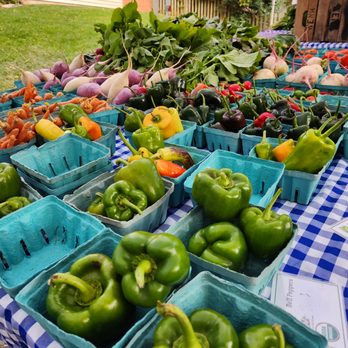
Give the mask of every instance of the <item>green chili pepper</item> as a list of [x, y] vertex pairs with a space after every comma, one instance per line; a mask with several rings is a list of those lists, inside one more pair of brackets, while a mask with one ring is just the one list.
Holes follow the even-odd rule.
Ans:
[[180, 116], [181, 119], [191, 121], [197, 123], [198, 125], [202, 125], [204, 122], [204, 121], [197, 109], [193, 106], [192, 105], [188, 105], [181, 111]]
[[129, 304], [123, 296], [120, 284], [116, 281], [116, 273], [110, 257], [102, 254], [91, 254], [81, 258], [71, 265], [69, 272], [65, 273], [57, 273], [51, 276], [49, 283], [49, 288], [46, 303], [47, 312], [50, 319], [57, 323], [60, 328], [66, 332], [77, 335], [91, 341], [96, 344], [101, 345], [105, 344], [106, 342], [110, 343], [123, 335], [131, 320], [134, 312], [134, 307]]
[[75, 126], [79, 118], [83, 116], [88, 117], [88, 116], [84, 110], [78, 105], [74, 104], [65, 104], [67, 105], [60, 106], [59, 109], [59, 117], [63, 120], [70, 126]]
[[328, 108], [329, 110], [328, 105], [325, 100], [321, 102], [319, 102], [309, 107], [311, 108], [308, 109], [312, 110], [313, 114], [319, 117], [320, 118], [327, 114]]
[[147, 307], [155, 306], [158, 300], [162, 301], [167, 297], [174, 287], [182, 282], [188, 276], [190, 265], [190, 259], [183, 243], [174, 235], [163, 233], [158, 234], [142, 231], [135, 231], [123, 237], [121, 241], [117, 246], [113, 255], [113, 262], [116, 270], [122, 277], [122, 289], [125, 296], [129, 302], [138, 306]]
[[289, 129], [287, 133], [287, 138], [290, 139], [296, 140], [305, 132], [309, 129], [309, 126], [305, 124], [299, 126], [297, 122], [297, 118], [295, 116], [293, 123], [293, 128]]
[[139, 129], [132, 133], [132, 139], [136, 148], [144, 147], [152, 153], [156, 153], [159, 149], [164, 147], [164, 141], [162, 136], [158, 127], [152, 126], [144, 127], [137, 113], [136, 116], [138, 120]]
[[217, 221], [228, 221], [234, 218], [241, 210], [249, 205], [249, 200], [251, 196], [252, 190], [251, 184], [247, 176], [241, 173], [233, 173], [232, 170], [226, 168], [220, 169], [207, 168], [196, 175], [194, 181], [192, 189], [192, 197], [202, 208], [207, 216]]
[[268, 160], [272, 159], [272, 148], [273, 148], [271, 144], [267, 142], [266, 133], [265, 129], [263, 132], [263, 135], [261, 143], [257, 144], [255, 148], [255, 151], [258, 157], [262, 159]]
[[135, 188], [132, 184], [124, 180], [120, 180], [108, 186], [103, 195], [103, 203], [106, 214], [109, 218], [122, 221], [127, 221], [133, 218], [134, 214], [138, 213], [137, 214], [141, 215], [143, 210], [147, 207], [147, 197], [144, 192]]
[[8, 198], [5, 202], [1, 203], [0, 204], [0, 217], [3, 217], [17, 210], [18, 210], [31, 203], [31, 199], [30, 201], [27, 197], [19, 196], [15, 196]]
[[21, 187], [21, 181], [19, 176], [15, 168], [12, 164], [8, 163], [0, 163], [0, 202], [6, 201], [9, 198], [15, 196], [19, 196]]
[[266, 324], [259, 324], [248, 328], [243, 331], [239, 334], [239, 340], [241, 348], [286, 348], [286, 347], [290, 348], [290, 346], [286, 344], [284, 335], [280, 325], [273, 325], [273, 326]]
[[248, 119], [253, 119], [256, 117], [258, 117], [258, 115], [256, 111], [256, 106], [254, 103], [250, 102], [244, 102], [237, 108], [243, 113], [245, 118]]
[[140, 128], [138, 118], [139, 117], [141, 121], [142, 122], [145, 116], [144, 112], [140, 110], [136, 109], [132, 107], [128, 107], [128, 110], [132, 112], [130, 113], [127, 112], [127, 111], [119, 109], [119, 111], [121, 111], [126, 114], [124, 125], [126, 131], [133, 132]]
[[120, 160], [115, 162], [121, 162], [126, 165], [116, 172], [114, 179], [115, 183], [120, 180], [125, 180], [129, 182], [135, 186], [135, 188], [144, 192], [147, 197], [149, 205], [153, 204], [165, 194], [165, 188], [164, 183], [161, 177], [158, 172], [154, 163], [151, 159], [145, 158], [141, 158], [137, 160], [130, 163]]
[[215, 110], [214, 114], [214, 118], [215, 122], [220, 122], [222, 118], [222, 117], [225, 113], [225, 112], [229, 111], [225, 108], [223, 108]]
[[135, 96], [130, 98], [126, 104], [128, 107], [132, 107], [137, 109], [140, 110], [145, 111], [152, 107], [152, 103], [148, 103], [148, 101], [145, 95], [138, 95], [140, 96]]
[[205, 260], [233, 270], [238, 271], [243, 267], [247, 258], [247, 246], [242, 231], [236, 226], [227, 222], [220, 222], [218, 223], [212, 224], [196, 232], [189, 240], [188, 251], [200, 257]]
[[256, 111], [258, 114], [262, 114], [262, 113], [267, 111], [267, 106], [268, 108], [266, 96], [263, 94], [259, 94], [261, 95], [255, 96], [252, 99], [253, 105], [254, 103], [256, 107]]
[[273, 256], [278, 253], [291, 238], [293, 233], [293, 223], [290, 217], [284, 214], [280, 215], [272, 211], [272, 208], [275, 202], [281, 193], [281, 188], [279, 188], [271, 201], [263, 211], [257, 207], [250, 207], [243, 210], [240, 216], [240, 223], [246, 239], [249, 250], [256, 256], [263, 259], [266, 259]]
[[238, 336], [233, 326], [225, 316], [211, 309], [200, 309], [193, 311], [189, 317], [178, 307], [173, 304], [165, 303], [157, 303], [157, 312], [165, 318], [160, 321], [154, 332], [154, 337], [153, 348], [210, 348], [218, 348], [223, 347], [234, 348], [238, 348]]
[[[299, 137], [298, 141], [294, 150], [287, 158], [284, 163], [287, 170], [294, 170], [312, 173], [318, 173], [329, 160], [332, 159], [336, 151], [336, 145], [329, 137], [330, 134], [334, 132], [346, 122], [348, 118], [348, 113], [342, 119], [324, 133], [322, 133], [327, 123], [323, 124], [319, 130], [309, 129]], [[327, 122], [331, 121], [329, 118]]]
[[267, 118], [263, 126], [263, 130], [265, 130], [268, 137], [278, 138], [282, 133], [283, 129], [281, 122], [276, 118]]

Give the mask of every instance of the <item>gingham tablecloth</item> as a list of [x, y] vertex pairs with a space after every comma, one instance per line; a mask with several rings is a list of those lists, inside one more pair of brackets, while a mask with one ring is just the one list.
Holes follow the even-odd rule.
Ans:
[[[332, 232], [330, 226], [339, 222], [344, 218], [348, 218], [348, 161], [338, 155], [321, 179], [312, 202], [307, 206], [285, 201], [277, 200], [274, 209], [281, 213], [289, 214], [299, 227], [299, 233], [281, 267], [282, 271], [332, 282], [341, 286], [344, 296], [346, 314], [348, 318], [348, 244], [344, 238]], [[35, 320], [19, 308], [17, 304], [4, 290], [0, 288], [0, 341], [14, 347], [47, 347], [52, 348], [61, 347]], [[158, 231], [165, 231], [187, 213], [193, 207], [190, 200], [178, 209], [169, 209], [167, 220], [161, 225]], [[130, 153], [117, 136], [116, 138], [116, 151], [112, 159], [128, 157]]]

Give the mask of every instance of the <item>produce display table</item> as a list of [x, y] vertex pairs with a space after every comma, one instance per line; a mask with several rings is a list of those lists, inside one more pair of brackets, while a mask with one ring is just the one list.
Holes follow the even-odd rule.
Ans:
[[[331, 226], [348, 217], [348, 161], [343, 159], [339, 153], [330, 166], [322, 176], [314, 197], [310, 204], [306, 206], [286, 201], [278, 200], [274, 208], [280, 213], [289, 214], [299, 227], [299, 232], [294, 244], [285, 258], [281, 267], [281, 271], [332, 282], [337, 284], [343, 288], [346, 316], [348, 318], [348, 271], [346, 265], [348, 257], [348, 244], [343, 238], [332, 231]], [[28, 316], [4, 290], [0, 288], [0, 342], [2, 341], [10, 346], [21, 347], [61, 347], [32, 317]], [[177, 209], [170, 209], [166, 220], [157, 231], [165, 231], [186, 214], [192, 207], [192, 203], [190, 199]], [[112, 159], [120, 158], [126, 158], [130, 155], [129, 151], [123, 144], [117, 136], [116, 141], [116, 151]]]

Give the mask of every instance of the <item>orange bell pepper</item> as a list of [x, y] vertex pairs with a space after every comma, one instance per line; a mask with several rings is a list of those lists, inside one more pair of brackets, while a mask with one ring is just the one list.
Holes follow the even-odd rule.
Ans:
[[102, 132], [101, 128], [99, 124], [89, 118], [90, 117], [83, 116], [81, 117], [80, 117], [78, 121], [79, 125], [85, 128], [91, 140], [93, 140], [93, 141], [98, 139], [102, 136]]

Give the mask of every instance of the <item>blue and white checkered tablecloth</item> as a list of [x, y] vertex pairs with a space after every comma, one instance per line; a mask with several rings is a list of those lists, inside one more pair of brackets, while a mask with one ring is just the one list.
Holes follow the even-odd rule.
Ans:
[[[338, 156], [323, 175], [311, 203], [307, 206], [285, 201], [277, 200], [274, 209], [281, 213], [289, 214], [299, 227], [299, 233], [288, 254], [285, 258], [281, 267], [282, 271], [332, 282], [342, 287], [345, 303], [346, 315], [348, 319], [348, 244], [345, 239], [333, 232], [330, 226], [339, 222], [344, 218], [348, 218], [348, 161]], [[35, 320], [19, 308], [17, 304], [4, 290], [0, 288], [0, 341], [11, 347], [31, 347], [35, 348], [42, 347], [57, 348], [62, 346], [54, 341]], [[193, 207], [190, 200], [178, 209], [169, 209], [168, 218], [158, 231], [165, 231], [187, 213]], [[116, 141], [116, 151], [112, 159], [128, 157], [130, 153], [117, 136]]]

